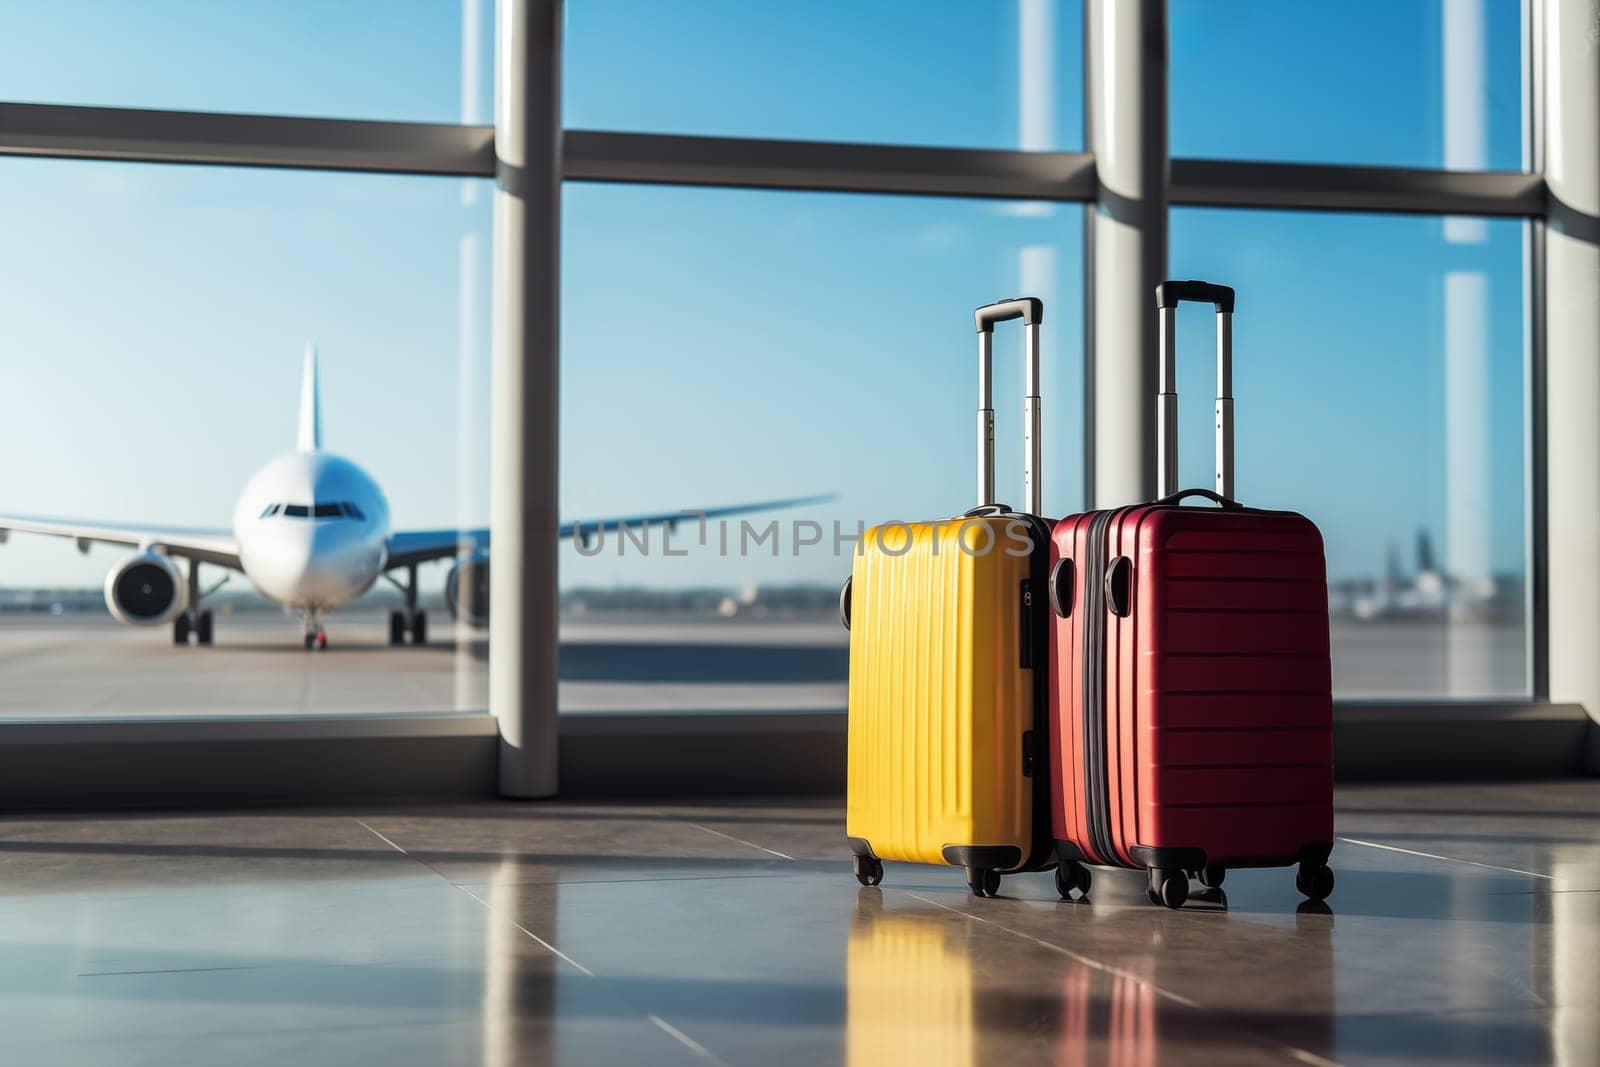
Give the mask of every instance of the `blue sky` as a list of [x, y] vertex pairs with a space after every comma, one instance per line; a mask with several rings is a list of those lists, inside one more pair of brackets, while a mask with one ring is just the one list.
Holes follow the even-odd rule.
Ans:
[[[380, 477], [400, 524], [486, 521], [488, 195], [459, 180], [0, 159], [0, 359], [7, 370], [0, 508], [23, 512], [224, 525], [245, 477], [292, 440], [300, 347], [314, 337], [323, 349], [326, 440]], [[1046, 510], [1058, 515], [1081, 505], [1083, 211], [1080, 207], [847, 195], [576, 185], [565, 191], [562, 512], [572, 518], [814, 491], [840, 494], [818, 521], [941, 516], [971, 503], [974, 304], [1027, 289], [1046, 297]], [[1175, 210], [1171, 273], [1235, 283], [1240, 494], [1252, 503], [1303, 508], [1325, 526], [1334, 573], [1372, 572], [1421, 525], [1442, 537], [1447, 509], [1446, 274], [1471, 275], [1486, 298], [1486, 407], [1474, 409], [1494, 566], [1517, 570], [1523, 558], [1522, 224], [1505, 220], [1451, 232], [1440, 219]], [[1016, 148], [1082, 148], [1081, 11], [1075, 2], [986, 3], [917, 3], [568, 0], [566, 111], [572, 127]], [[0, 3], [0, 99], [448, 121], [489, 120], [492, 3], [111, 3]], [[1521, 165], [1518, 3], [1484, 0], [1480, 71], [1454, 99], [1457, 141], [1447, 134], [1441, 5], [1435, 0], [1342, 5], [1337, 19], [1278, 2], [1172, 2], [1172, 143], [1174, 154], [1439, 166], [1467, 157], [1501, 169]], [[563, 556], [564, 584], [835, 581], [849, 566], [824, 551], [777, 558], [618, 559], [610, 551], [594, 559]], [[1208, 484], [1209, 324], [1201, 311], [1184, 314], [1184, 481]], [[0, 585], [98, 584], [111, 557], [17, 537], [0, 552]], [[1017, 496], [1017, 337], [997, 341], [1001, 496]]]

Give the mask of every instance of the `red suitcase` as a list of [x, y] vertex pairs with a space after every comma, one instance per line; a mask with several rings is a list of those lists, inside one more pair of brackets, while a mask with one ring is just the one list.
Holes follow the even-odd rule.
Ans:
[[[1243, 507], [1232, 499], [1231, 321], [1235, 292], [1224, 285], [1169, 281], [1156, 288], [1161, 324], [1157, 502], [1063, 518], [1053, 530], [1049, 584], [1053, 672], [1051, 694], [1053, 830], [1058, 854], [1057, 888], [1064, 897], [1089, 891], [1089, 864], [1149, 869], [1151, 900], [1176, 908], [1188, 897], [1190, 876], [1217, 887], [1228, 868], [1301, 865], [1297, 882], [1302, 894], [1319, 901], [1332, 891], [1332, 729], [1327, 587], [1321, 534], [1310, 520], [1296, 513]], [[1218, 323], [1217, 490], [1176, 491], [1176, 398], [1173, 387], [1175, 309], [1180, 300], [1214, 303]], [[1209, 498], [1217, 507], [1179, 506], [1194, 496]]]

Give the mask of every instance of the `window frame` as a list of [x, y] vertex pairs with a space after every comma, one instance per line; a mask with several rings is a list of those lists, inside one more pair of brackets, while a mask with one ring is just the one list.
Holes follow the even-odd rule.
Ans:
[[[1526, 383], [1529, 683], [1527, 700], [1488, 705], [1458, 701], [1339, 702], [1342, 718], [1353, 725], [1383, 708], [1454, 722], [1483, 718], [1487, 706], [1512, 716], [1549, 703], [1547, 514], [1545, 276], [1541, 253], [1550, 221], [1561, 216], [1544, 175], [1545, 83], [1539, 29], [1549, 0], [1524, 0], [1523, 80], [1526, 171], [1453, 171], [1387, 167], [1172, 158], [1166, 199], [1172, 205], [1441, 215], [1470, 214], [1528, 219]], [[541, 163], [537, 147], [499, 145], [493, 125], [396, 122], [0, 102], [0, 155], [492, 178], [517, 196], [528, 181], [524, 169]], [[1043, 200], [1093, 204], [1101, 190], [1091, 152], [1038, 152], [568, 130], [556, 137], [560, 180]], [[113, 719], [84, 719], [58, 728], [88, 744], [141, 726]], [[534, 8], [560, 16], [562, 0], [496, 0], [500, 32]], [[393, 721], [399, 737], [415, 730], [414, 717], [367, 717], [366, 731]], [[533, 44], [559, 73], [560, 32]], [[498, 71], [496, 93], [501, 109], [526, 106], [505, 91]], [[196, 725], [195, 736], [214, 737], [229, 724], [212, 720]], [[14, 724], [0, 723], [0, 745], [13, 743]], [[1087, 54], [1083, 65], [1086, 82], [1097, 76]], [[515, 167], [502, 158], [502, 147], [519, 161]], [[1085, 34], [1085, 49], [1101, 47]]]

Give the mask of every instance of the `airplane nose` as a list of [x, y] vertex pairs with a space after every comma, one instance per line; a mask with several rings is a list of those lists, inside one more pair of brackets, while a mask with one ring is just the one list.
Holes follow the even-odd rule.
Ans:
[[297, 585], [302, 598], [316, 602], [340, 602], [355, 595], [359, 583], [354, 576], [349, 553], [337, 546], [313, 552], [302, 564]]
[[377, 564], [370, 549], [348, 531], [327, 524], [293, 531], [281, 531], [253, 562], [251, 579], [273, 598], [287, 604], [337, 605], [354, 598], [370, 585]]

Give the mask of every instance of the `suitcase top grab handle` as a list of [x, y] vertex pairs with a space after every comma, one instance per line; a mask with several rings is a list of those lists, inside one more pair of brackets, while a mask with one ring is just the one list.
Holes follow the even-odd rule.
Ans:
[[1024, 468], [1024, 513], [1038, 515], [1042, 513], [1040, 470], [1041, 449], [1040, 372], [1040, 327], [1043, 317], [1043, 302], [1035, 297], [1015, 297], [978, 308], [974, 313], [979, 349], [978, 459], [978, 503], [980, 507], [995, 504], [994, 416], [992, 378], [992, 345], [994, 324], [1022, 317], [1025, 327]]
[[1025, 298], [1019, 297], [1005, 300], [976, 309], [974, 314], [978, 333], [991, 333], [996, 323], [1022, 317], [1026, 325], [1037, 325], [1042, 323], [1043, 313], [1043, 302], [1038, 298]]
[[1175, 322], [1177, 305], [1184, 301], [1210, 303], [1216, 308], [1217, 364], [1217, 395], [1215, 405], [1215, 492], [1221, 497], [1232, 501], [1234, 494], [1234, 416], [1231, 386], [1231, 321], [1235, 303], [1235, 292], [1231, 287], [1197, 280], [1180, 281], [1170, 280], [1156, 286], [1160, 352], [1157, 424], [1157, 478], [1158, 498], [1169, 498], [1178, 492], [1178, 455], [1177, 398], [1175, 390]]
[[1157, 285], [1157, 309], [1175, 308], [1179, 302], [1212, 303], [1220, 313], [1232, 314], [1235, 306], [1235, 290], [1228, 286], [1196, 280], [1169, 280]]

